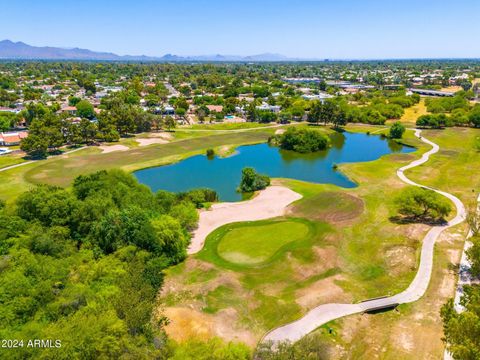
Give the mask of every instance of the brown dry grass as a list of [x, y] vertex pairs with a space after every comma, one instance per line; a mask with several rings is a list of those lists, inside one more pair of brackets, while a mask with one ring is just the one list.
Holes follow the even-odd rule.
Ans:
[[358, 218], [363, 212], [365, 207], [363, 200], [358, 197], [342, 192], [322, 192], [317, 195], [313, 196], [298, 203], [290, 205], [287, 211], [290, 216], [301, 217], [317, 221], [324, 221], [333, 224], [342, 224], [349, 223]]
[[422, 98], [419, 103], [409, 108], [406, 108], [404, 114], [401, 118], [400, 121], [406, 125], [410, 125], [415, 124], [415, 123], [419, 116], [424, 115], [428, 113], [425, 104], [425, 99]]

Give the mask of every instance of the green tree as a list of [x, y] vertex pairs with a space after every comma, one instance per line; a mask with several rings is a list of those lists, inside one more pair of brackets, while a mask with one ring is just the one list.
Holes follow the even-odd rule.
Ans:
[[77, 112], [78, 116], [82, 118], [91, 119], [95, 117], [94, 107], [93, 106], [89, 101], [85, 100], [81, 100], [76, 104]]
[[389, 133], [389, 137], [393, 139], [401, 139], [406, 130], [404, 126], [398, 121], [397, 120], [390, 128]]
[[242, 176], [240, 185], [238, 190], [243, 193], [252, 192], [265, 189], [266, 187], [270, 185], [270, 178], [266, 175], [256, 173], [255, 169], [250, 167], [246, 167], [242, 169]]
[[166, 116], [164, 122], [164, 124], [167, 130], [169, 130], [169, 131], [175, 128], [176, 126], [176, 122], [174, 118], [170, 116]]
[[29, 155], [36, 158], [41, 158], [46, 157], [48, 149], [48, 141], [44, 137], [40, 135], [31, 134], [26, 138], [21, 141], [20, 148], [24, 151]]
[[448, 216], [452, 209], [450, 202], [441, 195], [431, 190], [418, 187], [408, 187], [402, 191], [402, 192], [395, 200], [398, 212], [402, 215], [413, 220], [432, 220], [436, 221], [441, 220]]
[[83, 140], [84, 143], [91, 143], [95, 140], [97, 133], [97, 126], [89, 120], [83, 117], [78, 126], [80, 135]]

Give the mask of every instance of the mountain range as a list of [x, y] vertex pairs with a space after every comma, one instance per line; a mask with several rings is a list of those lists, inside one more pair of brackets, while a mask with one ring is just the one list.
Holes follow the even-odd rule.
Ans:
[[128, 55], [123, 56], [107, 52], [97, 52], [86, 49], [75, 48], [43, 47], [32, 46], [21, 42], [15, 42], [8, 40], [4, 40], [0, 42], [0, 59], [46, 60], [85, 60], [108, 61], [154, 61], [175, 62], [198, 61], [227, 62], [225, 61], [252, 62], [298, 61], [299, 59], [289, 58], [279, 54], [266, 53], [262, 54], [248, 56], [226, 55], [219, 55], [181, 56], [169, 54], [159, 57], [155, 57], [142, 55], [138, 56]]

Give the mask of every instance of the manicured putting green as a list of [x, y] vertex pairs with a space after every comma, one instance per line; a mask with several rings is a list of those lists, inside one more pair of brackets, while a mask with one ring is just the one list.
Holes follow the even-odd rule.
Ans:
[[294, 221], [280, 221], [261, 225], [247, 225], [233, 228], [225, 234], [218, 244], [217, 251], [218, 255], [224, 259], [232, 263], [247, 265], [257, 265], [266, 261], [281, 249], [285, 245], [302, 239], [308, 236], [309, 232], [309, 226], [302, 222]]

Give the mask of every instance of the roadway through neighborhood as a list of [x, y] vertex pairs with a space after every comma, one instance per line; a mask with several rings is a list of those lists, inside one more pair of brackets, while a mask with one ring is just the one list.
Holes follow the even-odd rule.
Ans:
[[456, 208], [456, 216], [447, 223], [442, 225], [432, 227], [428, 232], [423, 240], [419, 267], [416, 275], [414, 279], [407, 289], [400, 293], [393, 296], [374, 299], [354, 304], [349, 304], [333, 303], [320, 305], [311, 310], [304, 316], [298, 320], [275, 329], [265, 335], [262, 341], [271, 341], [274, 343], [284, 341], [288, 341], [295, 342], [322, 325], [333, 320], [349, 315], [384, 308], [392, 307], [398, 304], [414, 302], [421, 298], [425, 293], [429, 284], [432, 272], [434, 247], [436, 241], [443, 231], [464, 221], [466, 217], [466, 211], [464, 205], [458, 198], [451, 194], [442, 191], [418, 184], [407, 178], [404, 172], [407, 170], [420, 165], [428, 161], [430, 156], [439, 151], [439, 146], [431, 141], [421, 136], [421, 130], [416, 129], [415, 134], [420, 140], [432, 146], [432, 149], [422, 155], [422, 157], [397, 170], [397, 176], [404, 182], [410, 185], [430, 189], [446, 197], [452, 201]]

